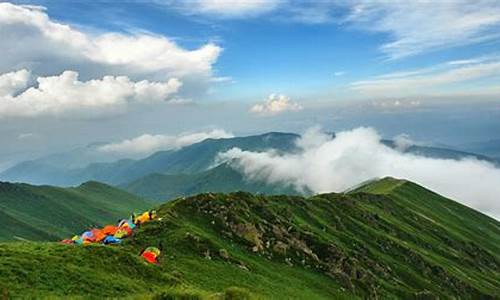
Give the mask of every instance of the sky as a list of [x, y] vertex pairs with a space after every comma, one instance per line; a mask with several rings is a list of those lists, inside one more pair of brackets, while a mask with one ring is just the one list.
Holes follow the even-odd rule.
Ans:
[[328, 131], [341, 131], [363, 126], [374, 127], [385, 139], [404, 134], [419, 142], [449, 145], [500, 138], [500, 1], [442, 1], [437, 3], [414, 1], [354, 1], [232, 0], [71, 1], [0, 1], [0, 170], [22, 160], [59, 152], [96, 142], [104, 143], [103, 151], [123, 148], [122, 155], [145, 155], [166, 145], [182, 145], [182, 139], [197, 140], [201, 137], [220, 137], [278, 131], [301, 132], [318, 125]]

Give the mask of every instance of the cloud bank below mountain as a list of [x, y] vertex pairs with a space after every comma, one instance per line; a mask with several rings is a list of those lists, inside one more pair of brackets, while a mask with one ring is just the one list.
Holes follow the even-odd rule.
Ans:
[[236, 147], [219, 155], [220, 161], [230, 161], [232, 166], [251, 179], [265, 180], [270, 183], [290, 184], [300, 191], [311, 190], [316, 193], [333, 192], [341, 192], [359, 183], [373, 178], [389, 176], [408, 179], [496, 218], [500, 220], [500, 203], [498, 199], [500, 192], [500, 170], [490, 163], [472, 158], [458, 160], [430, 158], [402, 152], [384, 145], [379, 134], [372, 128], [361, 127], [350, 131], [339, 132], [335, 139], [321, 133], [317, 128], [307, 131], [297, 143], [301, 151], [293, 154], [279, 154], [273, 151], [263, 152], [244, 151]]

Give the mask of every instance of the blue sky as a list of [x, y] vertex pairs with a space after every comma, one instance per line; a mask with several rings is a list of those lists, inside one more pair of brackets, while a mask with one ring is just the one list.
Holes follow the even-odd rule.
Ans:
[[98, 141], [117, 142], [147, 135], [158, 136], [218, 128], [234, 134], [251, 134], [274, 130], [301, 132], [318, 124], [330, 132], [367, 125], [377, 128], [384, 137], [405, 133], [425, 142], [451, 144], [496, 138], [500, 123], [500, 5], [497, 1], [450, 1], [434, 3], [409, 1], [362, 1], [228, 0], [62, 1], [17, 1], [0, 3], [0, 48], [0, 139], [8, 144], [0, 153], [9, 162], [28, 156], [32, 157]]
[[[433, 46], [432, 37], [418, 36], [416, 43], [430, 44], [412, 55], [393, 58], [401, 54], [396, 52], [384, 53], [382, 46], [398, 40], [396, 26], [420, 26], [419, 20], [406, 23], [404, 18], [397, 20], [402, 24], [390, 25], [382, 30], [369, 30], [382, 24], [384, 17], [391, 18], [391, 14], [404, 13], [407, 9], [385, 3], [380, 4], [382, 12], [371, 13], [374, 20], [364, 23], [360, 21], [345, 22], [356, 6], [370, 6], [361, 1], [344, 2], [266, 1], [257, 0], [254, 6], [263, 8], [275, 5], [275, 9], [265, 9], [261, 12], [246, 13], [245, 9], [228, 14], [223, 11], [234, 5], [233, 1], [221, 1], [212, 12], [200, 12], [202, 4], [192, 0], [189, 6], [176, 1], [18, 1], [47, 7], [46, 12], [54, 21], [80, 27], [83, 31], [120, 32], [131, 34], [143, 31], [167, 37], [183, 48], [195, 49], [211, 41], [224, 49], [213, 66], [214, 75], [232, 78], [232, 84], [216, 85], [214, 94], [203, 95], [204, 99], [215, 99], [251, 101], [271, 93], [285, 93], [310, 98], [334, 88], [343, 95], [349, 88], [351, 83], [387, 73], [425, 68], [457, 60], [465, 60], [487, 55], [498, 55], [499, 44], [497, 37], [484, 38], [499, 29], [497, 20], [471, 28], [464, 26], [473, 32], [460, 39], [448, 41], [443, 37], [443, 42]], [[425, 18], [428, 13], [467, 17], [456, 5], [436, 4], [437, 8], [425, 5], [417, 9]], [[477, 18], [488, 18], [493, 5], [498, 11], [498, 6], [490, 1], [485, 4], [477, 4]], [[292, 12], [292, 8], [297, 10], [314, 9], [311, 20], [298, 20], [297, 12]], [[443, 35], [453, 35], [463, 29], [458, 26], [443, 31]], [[408, 29], [399, 40], [415, 38], [415, 34]], [[316, 15], [329, 14], [325, 21]], [[430, 29], [429, 36], [442, 28]]]

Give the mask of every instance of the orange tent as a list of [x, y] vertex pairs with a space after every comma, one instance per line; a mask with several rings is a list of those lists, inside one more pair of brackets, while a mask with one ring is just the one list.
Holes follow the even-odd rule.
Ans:
[[106, 235], [114, 235], [119, 228], [116, 226], [110, 225], [105, 226], [102, 230], [102, 232]]
[[106, 235], [102, 230], [98, 229], [92, 229], [91, 231], [95, 239], [95, 242], [99, 243], [100, 242], [106, 237]]

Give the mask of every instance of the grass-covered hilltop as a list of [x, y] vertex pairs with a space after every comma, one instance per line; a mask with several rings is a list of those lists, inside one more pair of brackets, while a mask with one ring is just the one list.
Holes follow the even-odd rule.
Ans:
[[[81, 297], [85, 298], [124, 297], [143, 299], [198, 299], [317, 299], [354, 298], [445, 298], [492, 299], [500, 296], [500, 223], [493, 219], [408, 181], [387, 178], [371, 182], [345, 194], [324, 194], [306, 198], [298, 196], [261, 196], [240, 192], [228, 194], [207, 193], [168, 202], [157, 208], [158, 219], [140, 226], [132, 236], [119, 245], [109, 246], [99, 245], [79, 246], [48, 242], [13, 242], [0, 244], [0, 290], [6, 297]], [[164, 246], [157, 265], [149, 264], [138, 255], [146, 246]]]
[[150, 208], [153, 204], [148, 201], [111, 186], [97, 182], [88, 182], [74, 188], [63, 188], [51, 186], [36, 186], [27, 184], [0, 182], [0, 241], [23, 240], [58, 240], [82, 230], [88, 227], [102, 225], [110, 222], [114, 222], [135, 210], [144, 210]]

